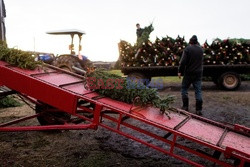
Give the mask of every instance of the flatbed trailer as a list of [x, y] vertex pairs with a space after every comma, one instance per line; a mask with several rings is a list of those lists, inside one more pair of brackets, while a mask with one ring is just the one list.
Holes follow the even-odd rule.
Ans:
[[[211, 77], [212, 81], [218, 86], [225, 89], [230, 90], [234, 90], [238, 88], [241, 84], [241, 81], [240, 74], [250, 74], [250, 64], [236, 64], [232, 65], [203, 65], [203, 76], [206, 77]], [[178, 66], [160, 66], [140, 67], [136, 67], [130, 66], [132, 67], [122, 67], [121, 71], [122, 71], [123, 74], [133, 78], [144, 79], [148, 80], [150, 82], [152, 77], [171, 76], [177, 76], [178, 70]]]
[[[70, 130], [75, 130], [96, 129], [100, 126], [159, 151], [165, 154], [173, 157], [195, 166], [203, 166], [203, 165], [178, 153], [177, 149], [223, 166], [249, 166], [250, 162], [250, 128], [242, 126], [237, 124], [233, 125], [219, 123], [187, 112], [179, 109], [173, 110], [169, 115], [171, 119], [166, 115], [161, 113], [159, 109], [148, 106], [141, 107], [133, 104], [129, 104], [105, 97], [85, 88], [85, 77], [48, 65], [42, 68], [38, 68], [34, 70], [26, 70], [14, 67], [4, 62], [0, 61], [0, 85], [8, 87], [9, 91], [1, 92], [5, 95], [15, 93], [35, 104], [36, 104], [36, 114], [9, 121], [9, 122], [0, 123], [0, 132], [27, 131], [54, 130], [59, 130], [63, 129]], [[18, 123], [37, 118], [41, 125], [22, 126]], [[209, 152], [199, 150], [199, 148], [192, 148], [187, 146], [183, 140], [197, 144], [201, 147], [205, 147]], [[141, 139], [139, 135], [144, 135], [162, 143], [161, 145]], [[151, 126], [150, 130], [144, 128], [139, 125]], [[136, 135], [127, 129], [137, 132]]]

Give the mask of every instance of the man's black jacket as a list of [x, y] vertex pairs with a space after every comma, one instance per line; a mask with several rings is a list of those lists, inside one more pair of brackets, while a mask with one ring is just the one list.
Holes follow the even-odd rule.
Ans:
[[185, 75], [198, 75], [202, 76], [203, 68], [202, 63], [203, 65], [203, 49], [199, 46], [201, 45], [195, 44], [197, 45], [191, 45], [187, 46], [183, 52], [182, 57], [180, 61], [180, 66], [179, 64], [178, 72]]

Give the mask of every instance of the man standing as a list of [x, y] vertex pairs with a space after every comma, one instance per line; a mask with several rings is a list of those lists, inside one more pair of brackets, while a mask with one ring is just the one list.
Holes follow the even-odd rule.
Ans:
[[140, 26], [140, 24], [138, 22], [136, 25], [137, 31], [136, 29], [137, 41], [138, 39], [138, 38], [142, 36], [143, 30]]
[[188, 94], [188, 90], [191, 84], [193, 85], [195, 91], [196, 105], [196, 114], [198, 115], [202, 115], [202, 102], [203, 104], [202, 95], [201, 84], [202, 80], [203, 68], [202, 64], [203, 62], [203, 50], [200, 46], [196, 35], [193, 35], [190, 40], [189, 43], [190, 45], [186, 47], [184, 51], [183, 52], [178, 70], [178, 75], [180, 79], [182, 74], [183, 76], [181, 92], [182, 97], [183, 105], [182, 109], [188, 111], [189, 101]]

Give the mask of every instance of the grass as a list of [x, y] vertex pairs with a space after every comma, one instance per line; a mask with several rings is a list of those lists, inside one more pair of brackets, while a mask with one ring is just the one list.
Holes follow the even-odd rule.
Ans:
[[123, 72], [122, 74], [121, 70], [110, 70], [109, 73], [114, 74], [121, 76], [123, 76]]
[[153, 77], [152, 80], [154, 81], [155, 80], [159, 80], [160, 79], [164, 81], [162, 82], [173, 83], [181, 83], [182, 80], [177, 77], [179, 76], [169, 76], [165, 77]]
[[[165, 83], [181, 83], [182, 80], [177, 77], [179, 76], [167, 76], [165, 77], [154, 77], [152, 78], [152, 82], [156, 82], [159, 81]], [[250, 81], [250, 74], [241, 74], [240, 76], [242, 81]], [[124, 75], [121, 71], [122, 70], [110, 70], [109, 73], [114, 74], [121, 76], [125, 76]], [[204, 76], [203, 81], [212, 81], [211, 77], [205, 77]]]
[[[159, 81], [165, 83], [181, 83], [181, 79], [178, 78], [178, 76], [167, 76], [165, 77], [154, 77], [152, 78], [152, 82], [156, 82]], [[122, 70], [110, 70], [109, 73], [114, 74], [121, 76], [125, 76], [124, 75], [121, 71]]]
[[21, 103], [15, 99], [15, 98], [11, 96], [7, 96], [7, 97], [0, 98], [0, 108], [17, 107], [22, 105], [21, 104]]
[[242, 81], [250, 81], [250, 74], [241, 74], [240, 76]]

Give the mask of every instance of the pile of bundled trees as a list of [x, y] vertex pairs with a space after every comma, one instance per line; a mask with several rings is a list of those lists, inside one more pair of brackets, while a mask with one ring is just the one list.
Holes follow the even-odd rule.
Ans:
[[[146, 38], [139, 40], [140, 44], [133, 45], [127, 41], [121, 40], [119, 44], [120, 57], [119, 58], [120, 65], [123, 67], [127, 67], [164, 66], [173, 66], [178, 65], [183, 51], [188, 44], [183, 37], [178, 36], [176, 39], [167, 36], [162, 38], [158, 38], [153, 42]], [[204, 65], [215, 65], [220, 64], [224, 65], [239, 64], [245, 64], [250, 63], [250, 40], [240, 39], [227, 39], [225, 40], [215, 39], [210, 46], [206, 41], [202, 46], [204, 50]]]
[[183, 50], [187, 45], [187, 43], [184, 39], [184, 37], [182, 38], [178, 36], [176, 39], [167, 36], [161, 39], [157, 38], [154, 42], [149, 41], [145, 41], [139, 49], [136, 48], [138, 48], [135, 44], [134, 46], [127, 42], [122, 40], [119, 44], [120, 58], [121, 62], [121, 66], [125, 67], [134, 66], [138, 67], [151, 66], [171, 66], [178, 65], [180, 57], [181, 57]]
[[224, 65], [239, 64], [246, 64], [250, 63], [250, 42], [249, 40], [241, 39], [227, 39], [225, 40], [215, 39], [210, 46], [206, 41], [203, 46], [204, 50], [204, 64], [220, 64]]

